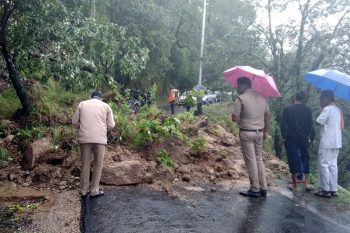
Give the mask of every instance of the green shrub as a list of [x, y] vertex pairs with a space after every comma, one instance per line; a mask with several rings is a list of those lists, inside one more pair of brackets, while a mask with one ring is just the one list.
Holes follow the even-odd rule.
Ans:
[[189, 123], [193, 123], [194, 122], [196, 118], [193, 114], [194, 113], [188, 112], [183, 112], [179, 114], [178, 113], [177, 117], [181, 122], [185, 121]]
[[156, 100], [156, 98], [158, 90], [158, 86], [155, 84], [154, 83], [150, 89], [150, 99], [153, 104]]
[[57, 116], [57, 117], [65, 115], [68, 116], [72, 116], [75, 110], [73, 107], [74, 104], [79, 102], [84, 99], [88, 99], [90, 93], [84, 92], [75, 92], [66, 90], [59, 85], [59, 83], [52, 79], [49, 79], [46, 84], [42, 84], [38, 83], [33, 87], [33, 91], [32, 96], [36, 111], [37, 114], [46, 116], [51, 118]]
[[34, 141], [34, 140], [43, 138], [46, 134], [46, 129], [42, 126], [35, 126], [37, 127], [27, 128], [20, 128], [15, 135], [15, 141], [17, 142], [18, 150], [23, 152], [27, 149], [30, 142], [30, 141]]
[[167, 121], [166, 119], [162, 125], [158, 120], [152, 120], [142, 119], [136, 123], [136, 127], [138, 130], [138, 132], [135, 137], [133, 141], [133, 145], [140, 147], [152, 142], [156, 139], [160, 137], [177, 137], [181, 138], [182, 134], [179, 129], [180, 129], [181, 123], [177, 118], [168, 118]]
[[309, 176], [309, 180], [311, 184], [316, 184], [317, 183], [317, 179], [315, 175], [310, 173]]
[[11, 160], [11, 156], [7, 149], [3, 147], [0, 146], [0, 161], [7, 161]]
[[158, 158], [161, 163], [162, 164], [167, 167], [173, 169], [174, 167], [174, 163], [172, 159], [170, 157], [167, 151], [163, 149], [158, 153]]
[[14, 89], [13, 88], [9, 88], [0, 93], [0, 119], [4, 119], [11, 118], [11, 117], [17, 110], [21, 108], [21, 105], [19, 100]]
[[224, 128], [229, 132], [230, 132], [235, 135], [238, 135], [239, 129], [237, 125], [237, 123], [232, 122], [231, 118], [232, 110], [232, 104], [228, 104], [224, 103], [226, 104], [218, 104], [207, 106], [203, 106], [203, 113], [208, 117], [209, 121], [213, 122], [213, 123], [221, 125]]
[[76, 138], [76, 128], [73, 126], [65, 126], [59, 125], [61, 126], [51, 127], [50, 129], [50, 133], [52, 140], [52, 144], [57, 145], [62, 141], [65, 139], [70, 138]]
[[191, 145], [191, 140], [189, 136], [188, 138], [188, 136], [184, 134], [180, 134], [179, 137], [183, 143], [187, 146], [191, 147], [192, 143]]
[[31, 130], [27, 128], [22, 128], [21, 130], [20, 128], [16, 134], [16, 138], [20, 140], [20, 141], [24, 141], [31, 138], [32, 137]]
[[153, 142], [154, 139], [158, 138], [161, 132], [160, 124], [157, 120], [153, 120], [149, 121], [146, 119], [144, 119], [137, 123], [137, 127], [139, 130], [133, 141], [133, 144], [136, 146], [141, 147], [139, 146], [144, 146], [148, 143]]
[[0, 121], [0, 137], [7, 137], [5, 136], [15, 134], [13, 133], [17, 131], [17, 129], [16, 124], [9, 123], [5, 121]]
[[45, 128], [42, 126], [35, 126], [37, 127], [27, 128], [20, 128], [17, 132], [15, 136], [17, 136], [15, 137], [21, 141], [24, 141], [30, 139], [42, 139], [45, 135]]
[[131, 120], [130, 115], [131, 117], [131, 111], [128, 105], [129, 104], [124, 103], [118, 106], [115, 103], [111, 102], [110, 105], [113, 111], [114, 118], [116, 125], [112, 132], [110, 134], [109, 138], [112, 143], [115, 142], [131, 141], [135, 136], [136, 134], [136, 127], [135, 122]]
[[196, 153], [203, 152], [205, 150], [206, 146], [206, 140], [202, 137], [198, 137], [200, 138], [196, 138], [191, 144], [192, 144], [191, 147], [192, 152]]
[[166, 136], [170, 137], [172, 136], [176, 136], [180, 134], [180, 132], [179, 130], [181, 126], [181, 122], [176, 118], [174, 117], [170, 117], [172, 118], [168, 118], [162, 125], [162, 129], [165, 137]]
[[229, 156], [229, 152], [225, 150], [219, 150], [218, 153], [222, 158], [227, 158]]
[[135, 115], [137, 120], [148, 119], [156, 119], [157, 115], [162, 112], [155, 106], [157, 105], [151, 105], [149, 108], [147, 104], [142, 107], [141, 108], [139, 113]]
[[205, 95], [205, 91], [203, 90], [191, 90], [187, 92], [186, 91], [186, 96], [184, 101], [186, 105], [191, 107], [195, 106], [196, 102], [197, 97], [198, 98], [201, 98]]

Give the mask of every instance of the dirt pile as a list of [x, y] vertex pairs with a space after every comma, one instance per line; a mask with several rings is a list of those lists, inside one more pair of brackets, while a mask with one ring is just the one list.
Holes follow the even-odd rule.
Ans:
[[[109, 185], [121, 185], [147, 183], [151, 183], [159, 185], [166, 185], [174, 182], [187, 182], [196, 185], [207, 183], [218, 184], [228, 182], [234, 185], [243, 182], [247, 182], [247, 173], [239, 144], [239, 140], [219, 125], [209, 124], [206, 117], [201, 117], [191, 124], [182, 124], [182, 131], [194, 138], [203, 138], [206, 143], [202, 150], [194, 152], [191, 148], [178, 138], [158, 139], [145, 148], [136, 149], [129, 145], [108, 145], [104, 161], [104, 168], [102, 176], [102, 183]], [[45, 155], [41, 155], [35, 162], [31, 171], [24, 171], [21, 166], [22, 156], [12, 148], [11, 153], [15, 152], [14, 160], [0, 165], [0, 181], [9, 181], [24, 186], [32, 186], [53, 191], [77, 189], [79, 184], [80, 166], [79, 157], [75, 151], [56, 148], [47, 151]], [[265, 154], [264, 156], [269, 179], [289, 173], [285, 164], [271, 155]], [[173, 163], [172, 167], [166, 167], [161, 161], [159, 155], [160, 150], [166, 151]], [[11, 148], [11, 143], [3, 139], [0, 143], [7, 148]], [[30, 147], [39, 143], [34, 142]]]
[[[228, 188], [245, 186], [249, 184], [247, 174], [238, 139], [219, 125], [210, 124], [206, 117], [197, 118], [195, 122], [182, 124], [181, 132], [185, 133], [191, 140], [202, 139], [203, 144], [195, 150], [178, 138], [162, 138], [154, 141], [143, 148], [136, 148], [129, 144], [122, 144], [118, 145], [112, 144], [107, 146], [101, 182], [106, 185], [123, 185], [150, 184], [156, 189], [162, 190], [171, 195], [181, 196], [173, 187], [178, 184], [194, 188], [201, 188], [198, 186], [211, 184], [222, 185]], [[0, 146], [5, 149], [11, 154], [12, 160], [0, 163], [0, 182], [8, 186], [23, 187], [48, 193], [40, 206], [50, 206], [56, 202], [54, 206], [33, 216], [34, 224], [29, 227], [33, 228], [30, 232], [44, 231], [49, 233], [47, 222], [51, 223], [52, 229], [65, 229], [65, 232], [78, 232], [80, 206], [78, 193], [80, 172], [80, 157], [74, 150], [73, 139], [68, 137], [55, 146], [49, 145], [50, 138], [46, 138], [32, 142], [24, 148], [24, 153], [19, 152], [20, 145], [16, 140], [15, 132], [16, 124], [7, 121], [8, 127], [1, 131], [0, 140]], [[274, 159], [271, 155], [264, 154], [269, 185], [272, 178], [287, 175], [288, 171], [286, 165], [282, 161]], [[20, 222], [12, 227], [18, 227], [26, 225], [33, 220], [29, 216], [26, 222]], [[0, 211], [7, 210], [12, 207], [0, 206]], [[0, 198], [8, 198], [0, 189]], [[59, 218], [70, 219], [66, 221], [60, 221]], [[11, 197], [18, 197], [17, 191]], [[162, 153], [169, 157], [161, 157]], [[28, 198], [29, 194], [22, 198]], [[14, 219], [10, 216], [9, 221]], [[12, 201], [12, 206], [16, 204]]]

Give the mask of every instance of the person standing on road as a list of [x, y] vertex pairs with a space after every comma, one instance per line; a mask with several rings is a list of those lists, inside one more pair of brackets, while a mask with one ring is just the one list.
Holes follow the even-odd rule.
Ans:
[[[103, 195], [103, 191], [99, 189], [99, 185], [101, 177], [102, 167], [105, 150], [105, 146], [107, 143], [107, 130], [111, 130], [115, 125], [115, 123], [112, 110], [109, 105], [103, 102], [101, 92], [96, 91], [92, 93], [90, 100], [80, 102], [72, 119], [73, 125], [79, 126], [79, 139], [82, 164], [80, 177], [81, 195], [84, 197], [90, 193], [90, 197], [95, 197]], [[92, 158], [92, 154], [94, 154], [93, 159], [93, 166], [92, 181], [90, 186], [90, 169]]]
[[170, 105], [171, 113], [173, 116], [175, 113], [175, 108], [176, 100], [176, 96], [175, 91], [174, 91], [171, 89], [169, 89], [168, 94], [168, 101]]
[[323, 108], [322, 111], [316, 120], [322, 127], [320, 133], [320, 139], [318, 155], [318, 184], [321, 190], [315, 193], [316, 196], [328, 198], [332, 196], [338, 196], [337, 190], [338, 186], [338, 174], [337, 161], [339, 150], [342, 146], [342, 138], [341, 131], [344, 127], [343, 115], [340, 109], [335, 105], [334, 95], [332, 91], [326, 90], [321, 93], [320, 102], [321, 107]]
[[297, 178], [298, 174], [304, 174], [305, 191], [309, 191], [313, 189], [313, 187], [309, 182], [309, 162], [310, 158], [308, 148], [309, 150], [309, 145], [313, 143], [315, 132], [314, 133], [312, 114], [310, 108], [305, 105], [306, 99], [306, 93], [303, 91], [298, 91], [294, 96], [293, 103], [289, 105], [284, 108], [282, 114], [281, 127], [281, 131], [282, 137], [284, 141], [290, 172], [292, 175], [292, 184], [288, 186], [291, 190], [297, 190]]
[[237, 79], [237, 91], [238, 95], [235, 101], [231, 120], [238, 123], [240, 130], [239, 136], [244, 159], [248, 170], [250, 185], [250, 189], [246, 191], [241, 191], [240, 194], [244, 196], [259, 198], [257, 197], [266, 197], [267, 184], [266, 177], [265, 168], [263, 160], [262, 149], [263, 140], [267, 138], [269, 115], [269, 108], [267, 98], [252, 90], [251, 87], [251, 79], [244, 77], [242, 77]]

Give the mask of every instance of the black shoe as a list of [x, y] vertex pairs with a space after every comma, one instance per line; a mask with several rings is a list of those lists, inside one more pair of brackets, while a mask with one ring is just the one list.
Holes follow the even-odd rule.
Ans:
[[262, 197], [266, 197], [267, 195], [267, 191], [265, 190], [260, 190], [260, 196]]
[[331, 192], [322, 190], [320, 191], [319, 191], [313, 194], [316, 196], [326, 198], [331, 198]]
[[331, 196], [338, 197], [339, 195], [340, 194], [336, 191], [331, 191], [330, 194], [331, 192]]
[[250, 190], [246, 190], [248, 191], [240, 191], [239, 194], [243, 196], [246, 196], [255, 198], [259, 198], [261, 196], [260, 192], [254, 192]]

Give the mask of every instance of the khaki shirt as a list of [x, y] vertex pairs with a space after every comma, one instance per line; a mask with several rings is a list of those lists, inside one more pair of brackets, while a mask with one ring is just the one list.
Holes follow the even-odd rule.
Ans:
[[238, 124], [241, 129], [255, 130], [256, 129], [262, 129], [265, 127], [264, 118], [264, 113], [269, 111], [269, 108], [267, 98], [254, 91], [251, 89], [247, 89], [243, 94], [239, 95], [237, 99], [235, 100], [233, 110], [233, 114], [240, 117]]
[[74, 125], [79, 126], [79, 143], [88, 143], [107, 144], [107, 130], [111, 130], [115, 126], [115, 122], [113, 117], [113, 113], [109, 105], [95, 98], [81, 102], [80, 103], [77, 108], [73, 117], [72, 122]]

